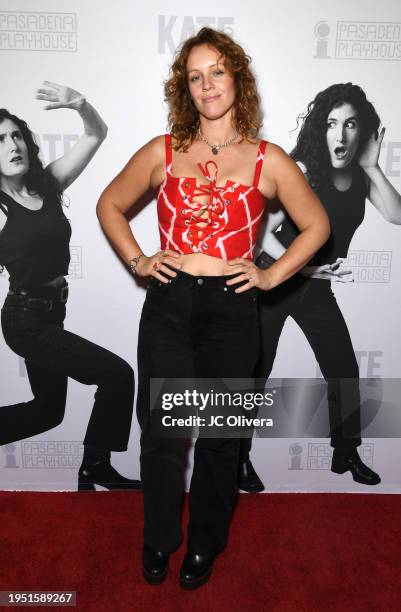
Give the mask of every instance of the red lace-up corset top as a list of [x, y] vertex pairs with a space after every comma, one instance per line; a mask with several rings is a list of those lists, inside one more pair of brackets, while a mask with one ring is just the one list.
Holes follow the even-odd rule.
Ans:
[[[216, 185], [218, 169], [216, 162], [211, 160], [198, 165], [207, 180], [207, 184], [198, 184], [195, 178], [172, 176], [172, 152], [170, 134], [165, 135], [166, 152], [166, 177], [158, 190], [157, 207], [161, 246], [162, 250], [171, 249], [183, 254], [202, 253], [226, 260], [238, 257], [252, 259], [258, 232], [265, 205], [264, 198], [257, 188], [265, 152], [266, 141], [261, 141], [258, 151], [253, 186], [247, 186], [237, 182], [227, 180], [225, 185], [220, 187]], [[199, 203], [195, 198], [206, 195], [210, 197], [207, 203]]]

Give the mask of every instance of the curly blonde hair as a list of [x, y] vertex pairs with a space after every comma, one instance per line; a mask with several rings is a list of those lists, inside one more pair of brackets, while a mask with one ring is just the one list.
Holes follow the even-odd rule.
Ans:
[[202, 44], [206, 44], [216, 49], [224, 59], [225, 67], [234, 78], [236, 89], [236, 95], [234, 105], [234, 127], [244, 140], [257, 135], [259, 130], [262, 126], [259, 95], [257, 89], [255, 78], [250, 68], [251, 58], [247, 55], [242, 47], [233, 41], [231, 37], [224, 33], [204, 26], [195, 36], [186, 40], [178, 50], [170, 70], [169, 79], [165, 81], [164, 86], [165, 101], [169, 104], [168, 122], [171, 134], [175, 141], [174, 149], [186, 151], [195, 139], [199, 129], [200, 122], [199, 113], [192, 102], [188, 87], [187, 62], [190, 53], [193, 48]]

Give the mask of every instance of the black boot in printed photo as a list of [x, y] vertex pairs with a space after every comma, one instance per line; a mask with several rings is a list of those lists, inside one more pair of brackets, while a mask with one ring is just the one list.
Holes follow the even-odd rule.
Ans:
[[119, 473], [110, 463], [110, 451], [95, 448], [85, 445], [84, 448], [84, 454], [82, 464], [79, 470], [78, 479], [78, 491], [84, 491], [95, 490], [95, 484], [110, 490], [135, 490], [142, 489], [142, 484], [140, 480], [126, 478]]
[[342, 474], [348, 471], [350, 471], [354, 481], [367, 485], [378, 485], [381, 481], [380, 476], [365, 464], [362, 460], [358, 452], [356, 446], [352, 448], [334, 448], [331, 467], [331, 471], [338, 474]]

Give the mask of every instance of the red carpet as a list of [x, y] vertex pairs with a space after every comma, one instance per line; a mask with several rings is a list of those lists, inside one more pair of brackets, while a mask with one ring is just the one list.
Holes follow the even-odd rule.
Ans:
[[178, 585], [178, 570], [185, 551], [184, 545], [171, 558], [168, 577], [162, 585], [150, 586], [143, 582], [140, 567], [142, 512], [142, 495], [136, 492], [58, 493], [21, 493], [1, 492], [0, 497], [0, 590], [77, 590], [77, 610], [85, 612], [174, 611], [309, 611], [399, 611], [401, 607], [401, 495], [339, 494], [270, 494], [241, 497], [233, 520], [228, 548], [216, 561], [209, 584], [194, 592], [182, 591]]

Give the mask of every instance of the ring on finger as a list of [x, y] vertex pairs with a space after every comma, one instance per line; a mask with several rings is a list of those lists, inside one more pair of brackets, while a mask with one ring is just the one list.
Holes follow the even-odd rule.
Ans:
[[159, 261], [156, 261], [154, 262], [152, 267], [154, 271], [158, 271], [159, 269]]

